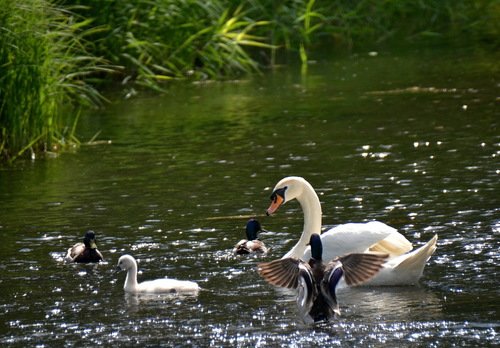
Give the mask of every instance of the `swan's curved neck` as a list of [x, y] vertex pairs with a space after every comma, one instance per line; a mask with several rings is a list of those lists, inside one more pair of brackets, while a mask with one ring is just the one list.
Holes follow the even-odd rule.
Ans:
[[138, 264], [134, 263], [131, 268], [128, 269], [124, 286], [124, 290], [128, 292], [134, 292], [136, 289], [138, 284], [137, 281], [137, 265]]
[[321, 234], [322, 214], [321, 205], [318, 196], [310, 184], [304, 181], [302, 193], [296, 197], [300, 204], [304, 214], [304, 225], [302, 234], [298, 242], [283, 258], [292, 257], [301, 259], [310, 240], [310, 236], [314, 233]]

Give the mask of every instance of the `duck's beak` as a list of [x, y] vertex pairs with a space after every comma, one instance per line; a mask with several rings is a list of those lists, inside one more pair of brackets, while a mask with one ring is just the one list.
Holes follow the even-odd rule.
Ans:
[[97, 247], [95, 239], [91, 239], [90, 242], [90, 248], [93, 249], [97, 249]]
[[269, 216], [276, 212], [280, 206], [284, 203], [284, 198], [280, 195], [275, 195], [275, 196], [266, 212], [267, 215]]

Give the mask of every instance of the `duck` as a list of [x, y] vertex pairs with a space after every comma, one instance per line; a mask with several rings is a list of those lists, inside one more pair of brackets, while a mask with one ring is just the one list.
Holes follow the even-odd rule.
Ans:
[[200, 288], [196, 282], [164, 278], [146, 281], [138, 283], [137, 278], [138, 267], [135, 259], [132, 255], [125, 254], [119, 258], [117, 266], [117, 271], [127, 271], [127, 273], [124, 285], [124, 289], [125, 293], [138, 294], [144, 293], [151, 294], [167, 293], [172, 294], [197, 295], [200, 289]]
[[268, 252], [268, 249], [263, 242], [258, 239], [258, 232], [264, 231], [261, 226], [258, 220], [252, 218], [247, 222], [245, 231], [247, 238], [240, 241], [235, 245], [233, 249], [233, 253], [239, 255], [258, 253], [264, 254]]
[[257, 268], [259, 275], [272, 285], [293, 289], [297, 289], [297, 296], [296, 301], [299, 314], [303, 321], [308, 324], [323, 321], [328, 321], [341, 315], [336, 295], [336, 290], [340, 280], [344, 279], [349, 286], [359, 285], [373, 277], [381, 268], [388, 254], [372, 253], [354, 253], [336, 258], [325, 264], [322, 258], [323, 251], [321, 238], [319, 234], [311, 234], [310, 239], [311, 256], [308, 262], [292, 257], [279, 259], [269, 262], [258, 264]]
[[[342, 255], [353, 253], [376, 252], [387, 253], [389, 256], [383, 267], [371, 280], [364, 283], [364, 285], [375, 286], [400, 286], [417, 284], [422, 275], [427, 262], [435, 251], [438, 237], [436, 233], [426, 244], [415, 250], [410, 242], [394, 228], [379, 221], [372, 221], [364, 223], [353, 223], [341, 224], [321, 233], [322, 223], [322, 211], [319, 199], [311, 184], [301, 177], [295, 176], [290, 176], [284, 178], [277, 183], [271, 194], [271, 203], [266, 212], [268, 216], [274, 214], [280, 206], [295, 199], [300, 203], [304, 216], [303, 231], [299, 240], [292, 249], [285, 254], [283, 258], [296, 258], [304, 261], [309, 259], [312, 251], [307, 247], [310, 237], [313, 233], [321, 234], [321, 239], [323, 247], [323, 259], [331, 260]], [[346, 286], [345, 281], [340, 286]]]
[[103, 256], [97, 248], [95, 234], [92, 230], [86, 232], [84, 237], [83, 242], [76, 243], [73, 247], [69, 248], [65, 257], [65, 262], [86, 263], [97, 263], [104, 260]]

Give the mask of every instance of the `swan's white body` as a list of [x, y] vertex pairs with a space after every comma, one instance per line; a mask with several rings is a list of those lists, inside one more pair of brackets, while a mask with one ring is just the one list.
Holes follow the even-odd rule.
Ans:
[[[422, 274], [426, 263], [436, 249], [437, 234], [423, 246], [413, 251], [412, 244], [395, 229], [381, 222], [373, 221], [365, 223], [350, 223], [337, 226], [321, 234], [321, 239], [323, 246], [323, 260], [328, 261], [336, 257], [351, 253], [370, 252], [381, 252], [389, 254], [389, 258], [378, 274], [364, 285], [409, 285], [417, 283]], [[282, 258], [294, 257], [305, 261], [310, 259], [310, 249], [307, 245], [312, 233], [321, 233], [322, 217], [321, 205], [318, 197], [311, 185], [304, 179], [300, 177], [288, 177], [281, 180], [275, 187], [274, 192], [281, 191], [284, 195], [283, 200], [277, 199], [273, 192], [275, 200], [268, 210], [268, 214], [274, 213], [280, 205], [294, 199], [298, 200], [304, 213], [304, 228], [298, 243]]]
[[127, 274], [124, 286], [125, 292], [136, 294], [141, 293], [173, 293], [192, 294], [196, 295], [200, 289], [196, 282], [188, 281], [184, 281], [166, 278], [147, 281], [140, 283], [137, 282], [137, 262], [131, 255], [122, 255], [118, 262], [118, 267], [122, 270], [126, 270]]

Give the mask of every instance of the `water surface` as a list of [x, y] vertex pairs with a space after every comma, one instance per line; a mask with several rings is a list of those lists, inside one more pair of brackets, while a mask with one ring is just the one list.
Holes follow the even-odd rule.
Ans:
[[[444, 346], [499, 346], [498, 281], [500, 215], [499, 192], [500, 155], [498, 59], [491, 54], [414, 51], [408, 54], [381, 52], [376, 56], [362, 54], [311, 64], [305, 77], [294, 66], [267, 72], [262, 76], [234, 81], [174, 84], [164, 97], [140, 96], [127, 101], [118, 99], [105, 109], [89, 114], [80, 122], [79, 137], [89, 139], [97, 132], [112, 144], [88, 146], [54, 159], [21, 162], [0, 171], [0, 233], [2, 237], [0, 273], [0, 342], [12, 346], [134, 345], [151, 346]], [[297, 241], [302, 227], [302, 214], [296, 201], [285, 205], [274, 217], [263, 217], [273, 186], [286, 175], [301, 175], [311, 182], [321, 197], [326, 228], [339, 223], [378, 220], [394, 226], [418, 247], [438, 233], [438, 250], [429, 262], [419, 286], [342, 290], [339, 295], [342, 316], [334, 322], [308, 326], [298, 320], [293, 295], [266, 284], [255, 272], [257, 262], [280, 257]], [[167, 276], [197, 281], [204, 289], [198, 297], [132, 296], [123, 294], [124, 273], [114, 273], [118, 257], [127, 252], [139, 259], [140, 281]], [[272, 250], [266, 257], [234, 257], [231, 247], [243, 237], [247, 216], [257, 216], [267, 231], [261, 237]], [[87, 229], [94, 230], [106, 262], [99, 265], [67, 265], [61, 261], [68, 247], [80, 240]]]

